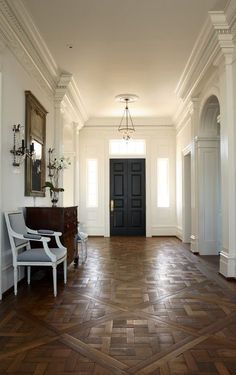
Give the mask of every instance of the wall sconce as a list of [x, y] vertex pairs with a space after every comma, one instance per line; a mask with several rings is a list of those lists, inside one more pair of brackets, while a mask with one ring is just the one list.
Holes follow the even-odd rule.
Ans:
[[34, 146], [34, 145], [33, 141], [30, 145], [30, 149], [29, 149], [25, 146], [25, 142], [23, 138], [21, 140], [21, 125], [19, 124], [17, 125], [13, 125], [13, 149], [9, 151], [13, 154], [13, 163], [12, 163], [14, 167], [19, 167], [26, 157], [32, 158], [33, 159], [35, 155]]

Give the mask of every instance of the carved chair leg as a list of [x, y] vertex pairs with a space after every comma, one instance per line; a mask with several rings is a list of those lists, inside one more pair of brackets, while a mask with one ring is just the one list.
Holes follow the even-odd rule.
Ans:
[[54, 297], [58, 296], [57, 295], [57, 271], [56, 266], [54, 263], [52, 267], [53, 269], [53, 285]]
[[31, 266], [27, 266], [27, 281], [28, 285], [30, 285], [31, 279]]
[[17, 295], [17, 290], [18, 276], [18, 269], [16, 265], [14, 268], [14, 294]]
[[65, 259], [63, 263], [64, 269], [64, 284], [68, 283], [67, 282], [67, 259]]

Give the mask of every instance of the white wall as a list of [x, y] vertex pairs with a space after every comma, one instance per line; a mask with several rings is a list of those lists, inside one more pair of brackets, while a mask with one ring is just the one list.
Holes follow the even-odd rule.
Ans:
[[[146, 231], [147, 236], [158, 235], [176, 235], [175, 206], [175, 128], [153, 127], [149, 127], [145, 128], [136, 128], [135, 139], [144, 139], [146, 142], [146, 156], [140, 156], [146, 159], [146, 221], [147, 224]], [[110, 235], [109, 224], [109, 158], [113, 158], [116, 156], [109, 156], [109, 139], [121, 139], [117, 131], [117, 127], [102, 127], [97, 130], [96, 127], [85, 126], [80, 132], [80, 150], [79, 154], [80, 162], [80, 188], [79, 215], [80, 225], [82, 229], [92, 235]], [[157, 196], [156, 192], [157, 186], [157, 157], [169, 158], [170, 166], [170, 208], [157, 208]], [[86, 208], [86, 160], [90, 158], [94, 158], [98, 160], [98, 171], [99, 185], [98, 183], [99, 204], [98, 208]], [[118, 157], [127, 158], [125, 155]], [[128, 156], [132, 158], [138, 156]]]
[[[47, 119], [46, 132], [47, 144], [46, 149], [53, 144], [53, 123], [54, 111], [53, 98], [48, 97], [28, 74], [21, 65], [6, 47], [1, 54], [2, 91], [2, 111], [1, 115], [2, 127], [1, 164], [1, 174], [2, 178], [1, 187], [1, 216], [3, 217], [3, 212], [27, 206], [40, 205], [46, 205], [50, 202], [48, 198], [36, 198], [35, 200], [31, 197], [24, 197], [24, 164], [21, 168], [21, 173], [17, 174], [13, 172], [12, 157], [10, 150], [13, 146], [13, 135], [12, 128], [13, 124], [25, 124], [25, 96], [24, 91], [29, 90], [35, 95], [48, 112]], [[4, 220], [2, 219], [2, 226], [1, 250], [2, 262], [2, 293], [13, 285], [12, 262], [12, 257]]]

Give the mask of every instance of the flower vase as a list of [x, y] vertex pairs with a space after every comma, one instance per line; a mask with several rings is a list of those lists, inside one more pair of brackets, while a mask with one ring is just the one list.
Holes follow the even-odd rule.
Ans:
[[59, 192], [57, 191], [52, 191], [51, 201], [52, 203], [52, 207], [57, 207], [57, 205], [59, 198]]

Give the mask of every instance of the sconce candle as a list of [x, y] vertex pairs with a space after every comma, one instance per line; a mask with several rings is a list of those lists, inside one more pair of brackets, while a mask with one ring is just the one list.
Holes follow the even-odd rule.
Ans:
[[30, 152], [33, 153], [34, 151], [34, 142], [32, 142], [30, 146]]

